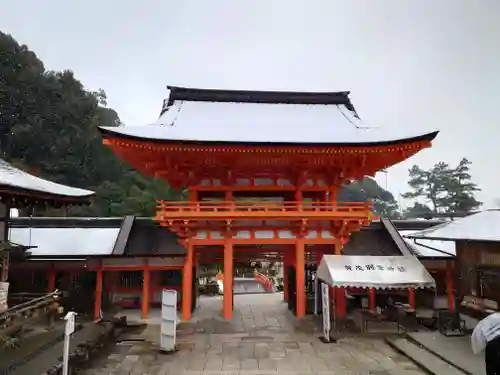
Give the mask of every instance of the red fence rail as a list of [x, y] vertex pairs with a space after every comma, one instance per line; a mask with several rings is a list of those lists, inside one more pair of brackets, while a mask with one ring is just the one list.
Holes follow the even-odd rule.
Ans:
[[340, 212], [353, 213], [355, 212], [364, 213], [372, 208], [372, 202], [278, 202], [265, 202], [261, 201], [251, 202], [226, 201], [194, 202], [186, 201], [178, 202], [158, 201], [157, 210], [166, 216], [170, 213], [221, 213], [240, 212], [244, 213], [263, 212], [275, 213], [292, 212], [302, 212], [306, 213], [323, 212]]
[[372, 211], [371, 202], [289, 202], [236, 202], [232, 201], [204, 202], [176, 202], [158, 201], [156, 221], [165, 222], [176, 220], [214, 220], [237, 219], [254, 219], [259, 220], [273, 219], [294, 220], [298, 219], [327, 220], [339, 219], [364, 220], [371, 220], [375, 217]]

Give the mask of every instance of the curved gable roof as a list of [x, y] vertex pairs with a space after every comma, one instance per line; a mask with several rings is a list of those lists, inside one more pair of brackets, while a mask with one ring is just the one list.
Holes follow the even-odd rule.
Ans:
[[158, 142], [227, 144], [232, 143], [285, 145], [358, 146], [385, 145], [433, 140], [439, 132], [435, 130], [424, 132], [412, 129], [385, 129], [367, 125], [359, 118], [349, 97], [349, 92], [300, 92], [266, 91], [224, 90], [183, 88], [169, 86], [170, 96], [165, 100], [159, 120], [147, 126], [100, 127], [103, 136]]
[[0, 195], [21, 196], [33, 197], [38, 199], [57, 200], [72, 200], [70, 201], [86, 200], [95, 194], [93, 191], [63, 185], [40, 178], [23, 171], [13, 166], [0, 158]]

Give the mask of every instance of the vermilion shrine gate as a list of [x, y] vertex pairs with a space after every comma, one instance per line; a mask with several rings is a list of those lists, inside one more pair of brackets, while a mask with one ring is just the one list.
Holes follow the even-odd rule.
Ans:
[[[183, 266], [182, 305], [182, 319], [189, 319], [192, 311], [193, 271], [197, 262], [224, 260], [224, 291], [223, 312], [224, 318], [231, 318], [233, 310], [233, 262], [242, 259], [270, 259], [268, 254], [274, 254], [285, 263], [285, 299], [295, 298], [296, 315], [301, 318], [306, 314], [305, 269], [307, 262], [319, 263], [323, 254], [340, 254], [351, 233], [370, 223], [374, 216], [370, 202], [337, 202], [337, 195], [342, 186], [403, 161], [431, 144], [438, 131], [425, 133], [409, 130], [390, 132], [363, 124], [346, 92], [319, 93], [212, 90], [169, 87], [170, 93], [156, 122], [148, 126], [100, 128], [104, 141], [116, 155], [147, 176], [165, 179], [174, 189], [187, 188], [190, 200], [179, 202], [159, 201], [156, 220], [183, 239], [187, 252]], [[337, 316], [344, 317], [346, 312], [345, 291], [338, 287], [335, 293]], [[287, 280], [290, 276], [296, 280], [289, 290]]]

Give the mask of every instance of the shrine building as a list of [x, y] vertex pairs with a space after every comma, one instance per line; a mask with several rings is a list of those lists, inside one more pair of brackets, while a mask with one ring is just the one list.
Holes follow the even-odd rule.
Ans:
[[[89, 190], [82, 189], [60, 184], [40, 178], [15, 167], [4, 160], [0, 159], [0, 279], [1, 287], [8, 289], [9, 272], [11, 260], [18, 260], [23, 258], [26, 250], [30, 247], [23, 244], [15, 243], [11, 242], [9, 236], [11, 220], [11, 208], [17, 208], [18, 209], [47, 207], [57, 208], [66, 207], [70, 205], [76, 205], [89, 204], [94, 192]], [[0, 312], [7, 308], [7, 301], [0, 300]]]
[[[138, 317], [135, 311], [140, 312], [141, 320], [148, 320], [150, 309], [160, 307], [162, 290], [177, 290], [179, 310], [182, 304], [182, 278], [186, 248], [180, 244], [177, 236], [161, 226], [151, 218], [127, 216], [118, 218], [66, 217], [26, 217], [10, 218], [9, 240], [26, 250], [21, 257], [14, 257], [9, 272], [11, 306], [28, 294], [33, 295], [43, 295], [59, 289], [65, 297], [61, 301], [66, 310], [76, 311], [81, 317], [87, 316], [96, 320], [120, 312]], [[414, 292], [381, 290], [375, 291], [357, 288], [346, 288], [347, 293], [356, 300], [353, 307], [361, 305], [364, 298], [372, 309], [389, 296], [424, 308], [434, 306], [444, 309], [452, 294], [452, 286], [445, 278], [447, 274], [443, 263], [451, 263], [448, 257], [439, 257], [441, 241], [425, 241], [426, 246], [435, 247], [434, 251], [426, 247], [421, 248], [410, 240], [404, 241], [400, 234], [409, 231], [413, 232], [439, 225], [443, 221], [395, 220], [382, 219], [373, 221], [353, 234], [342, 250], [342, 255], [355, 256], [363, 255], [388, 256], [417, 256], [436, 281], [437, 290], [419, 289]], [[315, 273], [316, 264], [308, 259], [306, 266], [307, 313], [314, 313], [314, 281], [309, 277]], [[208, 256], [202, 259], [196, 258], [194, 274], [201, 278], [209, 274], [203, 271], [209, 265], [213, 270], [213, 261]], [[242, 280], [234, 277], [233, 293], [248, 293], [241, 290]], [[191, 307], [195, 308], [201, 290], [194, 287]], [[254, 281], [266, 287], [261, 272], [253, 274]], [[288, 298], [289, 310], [295, 310], [295, 298]], [[293, 279], [286, 284], [293, 290]], [[256, 255], [250, 252], [246, 254], [254, 259]], [[241, 255], [236, 261], [243, 260]]]
[[[371, 202], [339, 202], [337, 198], [340, 188], [354, 180], [360, 180], [407, 159], [430, 145], [439, 132], [435, 131], [424, 132], [417, 129], [384, 129], [364, 124], [349, 98], [349, 92], [282, 92], [221, 90], [169, 87], [170, 95], [164, 102], [159, 119], [151, 125], [143, 126], [100, 127], [104, 142], [120, 158], [145, 175], [166, 180], [174, 189], [187, 189], [189, 200], [176, 202], [164, 201], [159, 196], [156, 221], [179, 237], [186, 250], [182, 274], [182, 318], [187, 320], [191, 317], [196, 262], [223, 261], [223, 316], [231, 319], [233, 311], [233, 262], [240, 260], [280, 259], [285, 263], [285, 299], [292, 299], [297, 318], [306, 314], [305, 270], [308, 263], [319, 264], [323, 254], [341, 254], [351, 234], [368, 225], [375, 218]], [[337, 317], [344, 317], [347, 311], [344, 288], [337, 288], [334, 294]]]

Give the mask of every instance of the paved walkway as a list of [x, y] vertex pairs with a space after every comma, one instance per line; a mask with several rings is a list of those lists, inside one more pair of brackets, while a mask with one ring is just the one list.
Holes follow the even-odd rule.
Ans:
[[437, 332], [416, 332], [408, 334], [411, 338], [426, 348], [440, 357], [462, 369], [470, 374], [477, 375], [485, 375], [484, 354], [478, 355], [474, 355], [471, 348], [470, 336], [452, 337], [447, 337]]
[[358, 336], [343, 339], [333, 344], [324, 344], [318, 338], [321, 334], [312, 320], [308, 318], [298, 321], [288, 312], [280, 294], [272, 294], [235, 296], [235, 313], [232, 321], [226, 321], [220, 318], [221, 302], [220, 298], [203, 298], [200, 307], [191, 322], [179, 325], [178, 337], [179, 351], [171, 355], [158, 354], [159, 327], [151, 324], [139, 335], [147, 341], [124, 341], [113, 348], [113, 352], [84, 374], [88, 375], [169, 375], [173, 374], [208, 375], [232, 374], [247, 375], [261, 374], [304, 375], [312, 374], [345, 375], [422, 375], [421, 371], [406, 358], [398, 354], [381, 339]]

